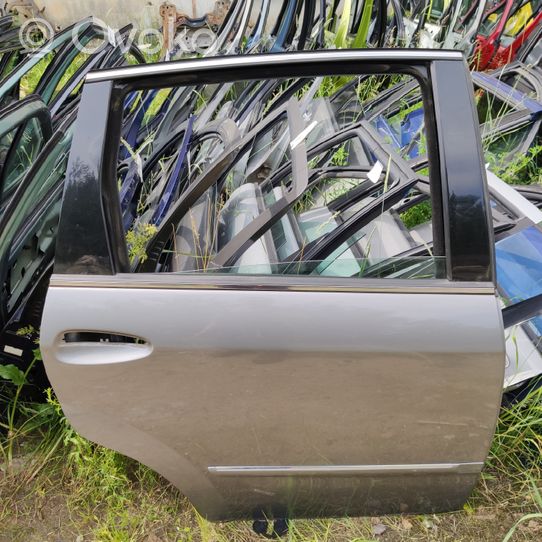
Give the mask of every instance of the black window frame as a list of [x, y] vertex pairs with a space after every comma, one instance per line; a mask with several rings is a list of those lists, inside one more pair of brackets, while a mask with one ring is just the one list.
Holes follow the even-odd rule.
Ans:
[[[450, 281], [495, 282], [495, 256], [489, 199], [472, 83], [465, 61], [460, 53], [447, 51], [381, 49], [365, 50], [302, 52], [213, 58], [115, 69], [90, 74], [83, 89], [76, 131], [69, 160], [57, 243], [55, 274], [88, 273], [108, 275], [129, 272], [130, 267], [121, 216], [116, 172], [124, 97], [131, 91], [188, 85], [217, 84], [239, 80], [395, 73], [410, 75], [419, 82], [423, 96], [430, 168], [432, 206], [434, 213], [434, 250], [436, 256], [446, 255], [446, 278]], [[80, 262], [91, 262], [86, 270]]]

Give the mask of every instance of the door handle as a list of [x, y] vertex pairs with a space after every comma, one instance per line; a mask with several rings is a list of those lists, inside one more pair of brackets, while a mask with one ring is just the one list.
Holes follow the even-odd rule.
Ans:
[[56, 356], [59, 362], [75, 365], [105, 365], [131, 362], [146, 358], [152, 353], [153, 349], [152, 345], [144, 339], [136, 337], [111, 333], [81, 332], [65, 332], [56, 345]]

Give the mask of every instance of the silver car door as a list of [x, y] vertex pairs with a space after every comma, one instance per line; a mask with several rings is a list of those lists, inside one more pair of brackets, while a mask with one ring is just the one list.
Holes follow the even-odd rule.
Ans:
[[[504, 338], [501, 313], [495, 294], [495, 262], [488, 195], [470, 77], [459, 52], [366, 50], [317, 52], [206, 59], [98, 72], [87, 77], [69, 163], [56, 247], [55, 267], [48, 291], [41, 329], [41, 345], [47, 374], [69, 420], [83, 436], [146, 463], [181, 489], [202, 515], [214, 520], [268, 517], [297, 517], [439, 511], [460, 508], [477, 481], [491, 442], [500, 403], [504, 368]], [[240, 273], [159, 273], [159, 260], [144, 273], [131, 273], [120, 209], [115, 165], [124, 93], [139, 89], [283, 77], [287, 78], [384, 72], [410, 74], [422, 85], [431, 183], [434, 275], [425, 279], [373, 279], [307, 275], [276, 275], [249, 267]], [[299, 133], [289, 123], [291, 144], [303, 150], [307, 129]], [[227, 148], [215, 163], [232, 161]]]

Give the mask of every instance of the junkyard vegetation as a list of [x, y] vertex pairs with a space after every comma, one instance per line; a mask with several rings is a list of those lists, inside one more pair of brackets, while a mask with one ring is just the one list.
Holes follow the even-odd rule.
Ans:
[[145, 248], [148, 242], [156, 232], [157, 228], [151, 224], [143, 224], [139, 223], [136, 228], [129, 231], [126, 236], [129, 252], [129, 257], [132, 262], [136, 260], [142, 262], [146, 260], [147, 254]]
[[491, 169], [505, 182], [518, 185], [523, 184], [527, 185], [532, 184], [542, 184], [542, 145], [537, 145], [530, 148], [525, 155], [519, 154], [511, 159], [506, 155], [500, 155], [496, 157], [490, 154], [488, 156], [490, 161]]

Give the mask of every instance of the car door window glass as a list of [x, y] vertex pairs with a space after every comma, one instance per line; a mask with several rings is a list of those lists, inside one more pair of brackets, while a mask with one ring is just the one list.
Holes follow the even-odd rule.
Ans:
[[5, 227], [1, 250], [5, 257], [1, 262], [0, 272], [3, 279], [6, 294], [3, 299], [4, 307], [4, 314], [11, 314], [17, 307], [26, 292], [39, 280], [40, 276], [52, 261], [61, 206], [61, 200], [64, 176], [66, 171], [74, 122], [71, 118], [66, 127], [59, 131], [44, 149], [44, 154], [38, 158], [39, 166], [31, 177], [25, 180], [24, 192], [7, 207], [8, 220]]
[[[0, 248], [1, 253], [5, 254], [9, 252], [13, 255], [24, 241], [22, 234], [35, 217], [40, 204], [46, 205], [48, 198], [61, 184], [65, 174], [73, 130], [73, 121], [67, 129], [58, 132], [50, 141], [39, 158], [39, 165], [31, 177], [27, 178], [16, 196], [6, 211], [8, 217], [2, 239], [3, 244]], [[60, 199], [61, 192], [57, 195]]]
[[[500, 295], [506, 305], [513, 305], [542, 293], [542, 229], [540, 225], [536, 225], [527, 228], [496, 243], [497, 275]], [[525, 330], [536, 343], [539, 349], [542, 335], [542, 316], [537, 316], [522, 324]]]
[[[235, 83], [222, 90], [218, 87], [206, 96], [198, 96], [193, 131], [186, 142], [187, 120], [176, 124], [182, 127], [151, 170], [141, 157], [131, 157], [123, 167], [138, 169], [142, 179], [136, 198], [137, 211], [130, 224], [125, 221], [134, 268], [147, 255], [134, 253], [134, 245], [141, 245], [139, 236], [151, 236], [166, 228], [170, 234], [160, 254], [158, 268], [161, 272], [191, 272], [261, 274], [306, 274], [342, 277], [393, 277], [397, 270], [411, 269], [409, 278], [435, 278], [445, 257], [433, 254], [425, 245], [426, 229], [431, 229], [431, 209], [425, 209], [426, 220], [409, 228], [401, 213], [401, 202], [419, 182], [427, 183], [428, 168], [416, 172], [408, 166], [408, 160], [427, 154], [424, 108], [419, 87], [412, 77], [376, 76], [355, 78], [342, 76], [315, 79]], [[160, 192], [174, 173], [178, 176], [175, 201], [169, 209], [182, 208], [182, 199], [193, 202], [170, 223], [168, 214], [160, 224], [152, 221], [152, 208], [160, 203]], [[231, 122], [239, 134], [237, 140], [223, 146], [218, 138], [198, 142], [198, 116], [205, 116], [217, 124]], [[407, 91], [383, 107], [373, 104], [384, 79], [405, 86]], [[304, 150], [301, 167], [296, 164], [296, 150], [302, 143]], [[134, 97], [129, 95], [126, 107], [133, 108]], [[346, 84], [349, 94], [336, 98]], [[291, 116], [301, 119], [295, 130]], [[183, 163], [182, 173], [175, 169], [180, 159]], [[209, 115], [205, 108], [213, 106], [213, 113]], [[198, 192], [198, 183], [206, 187]]]
[[46, 141], [39, 122], [36, 118], [30, 118], [23, 126], [18, 128], [15, 136], [16, 146], [11, 149], [3, 166], [3, 175], [4, 183], [2, 187], [2, 200], [14, 189], [20, 180], [33, 164], [44, 145]]
[[486, 138], [485, 143], [486, 150], [485, 155], [490, 164], [504, 169], [506, 165], [506, 161], [511, 158], [511, 154], [523, 145], [529, 138], [533, 129], [532, 125], [528, 124], [502, 132], [498, 132]]
[[[12, 95], [15, 91], [20, 98], [36, 91], [44, 95], [44, 101], [49, 102], [59, 80], [66, 71], [72, 61], [78, 54], [78, 49], [74, 45], [72, 41], [75, 32], [80, 44], [85, 46], [94, 38], [99, 39], [103, 34], [103, 30], [93, 25], [92, 19], [88, 18], [77, 23], [77, 28], [71, 26], [56, 34], [38, 54], [30, 54], [5, 77], [0, 82], [0, 104], [4, 105], [13, 99]], [[51, 82], [50, 88], [40, 89], [40, 85]], [[43, 76], [47, 74], [51, 75], [51, 79], [43, 82]], [[51, 66], [55, 67], [54, 74], [51, 73]], [[62, 60], [62, 66], [55, 65], [55, 61], [59, 65]]]
[[493, 94], [482, 88], [478, 88], [475, 92], [475, 100], [477, 108], [479, 120], [481, 124], [490, 123], [494, 123], [501, 117], [514, 110], [514, 108], [497, 97]]

